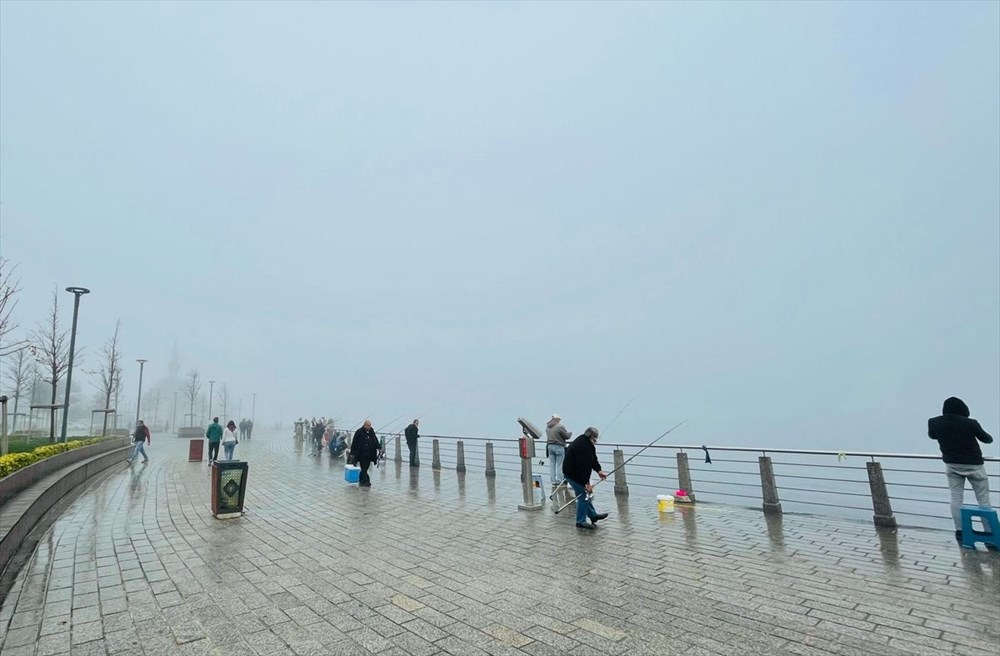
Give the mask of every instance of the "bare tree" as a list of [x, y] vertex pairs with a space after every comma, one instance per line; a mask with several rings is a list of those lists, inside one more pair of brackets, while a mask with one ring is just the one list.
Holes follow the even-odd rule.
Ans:
[[201, 381], [200, 374], [197, 369], [192, 369], [188, 374], [182, 391], [190, 404], [190, 412], [191, 422], [190, 426], [194, 426], [194, 406], [200, 395], [201, 387]]
[[[100, 399], [105, 410], [112, 408], [111, 402], [117, 388], [121, 387], [122, 355], [119, 344], [121, 324], [120, 318], [116, 323], [115, 329], [113, 334], [100, 350], [101, 363], [97, 371], [87, 371], [87, 373], [97, 375], [97, 381], [94, 385], [100, 393]], [[104, 412], [102, 431], [102, 436], [106, 436], [108, 424], [108, 413]]]
[[[36, 358], [42, 369], [42, 381], [51, 386], [51, 404], [56, 405], [58, 383], [68, 366], [68, 331], [60, 329], [58, 295], [53, 291], [53, 299], [52, 308], [45, 322], [39, 324], [33, 335], [33, 342]], [[56, 409], [51, 409], [50, 414], [50, 442], [55, 442]]]
[[227, 383], [223, 382], [220, 386], [216, 394], [218, 400], [222, 407], [222, 416], [224, 419], [228, 419], [228, 404], [230, 400], [229, 392]]
[[30, 346], [30, 340], [22, 339], [7, 343], [7, 337], [18, 328], [18, 324], [14, 321], [12, 314], [17, 304], [16, 294], [20, 291], [19, 280], [12, 277], [17, 269], [17, 265], [10, 265], [8, 260], [0, 257], [0, 357], [11, 355], [20, 351]]
[[11, 356], [13, 360], [13, 366], [7, 368], [5, 375], [7, 387], [10, 396], [14, 398], [12, 432], [17, 430], [18, 409], [20, 398], [26, 393], [31, 374], [31, 363], [27, 349], [21, 349]]

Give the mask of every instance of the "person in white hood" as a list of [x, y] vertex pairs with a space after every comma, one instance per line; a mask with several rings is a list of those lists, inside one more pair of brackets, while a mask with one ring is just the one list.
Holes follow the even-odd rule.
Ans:
[[563, 481], [562, 468], [568, 442], [572, 435], [561, 422], [561, 417], [554, 413], [546, 425], [546, 432], [547, 440], [546, 449], [550, 465], [550, 481], [553, 491]]

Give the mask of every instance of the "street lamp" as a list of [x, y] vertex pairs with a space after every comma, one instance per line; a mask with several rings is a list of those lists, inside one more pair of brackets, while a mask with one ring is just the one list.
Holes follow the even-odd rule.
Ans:
[[210, 392], [208, 412], [209, 418], [213, 417], [212, 416], [212, 405], [214, 393], [214, 387], [215, 381], [210, 379]]
[[63, 417], [61, 435], [61, 441], [66, 442], [68, 424], [68, 420], [70, 404], [71, 380], [72, 376], [75, 351], [75, 344], [79, 306], [81, 296], [90, 293], [90, 290], [82, 287], [68, 287], [64, 290], [75, 295], [74, 307], [69, 354], [66, 382], [66, 388], [63, 412]]
[[253, 401], [251, 415], [251, 423], [253, 423], [255, 416], [255, 407], [256, 397], [257, 393], [253, 393]]
[[136, 425], [137, 427], [140, 416], [142, 387], [143, 375], [144, 364], [149, 361], [145, 359], [139, 359], [135, 360], [140, 364], [140, 373], [138, 387], [138, 394], [136, 412]]

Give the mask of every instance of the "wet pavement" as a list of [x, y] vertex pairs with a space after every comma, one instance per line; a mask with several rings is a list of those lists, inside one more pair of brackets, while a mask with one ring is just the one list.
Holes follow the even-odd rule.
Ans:
[[615, 497], [609, 484], [600, 488], [595, 504], [612, 515], [591, 533], [575, 529], [572, 508], [561, 513], [517, 511], [521, 490], [516, 476], [487, 479], [481, 471], [417, 470], [392, 462], [372, 475], [373, 488], [363, 489], [343, 483], [342, 464], [305, 456], [290, 438], [259, 438], [238, 445], [236, 456], [251, 463], [244, 518], [218, 521], [210, 515], [208, 466], [186, 462], [186, 443], [168, 437], [155, 440], [150, 463], [119, 471], [92, 485], [51, 527], [0, 609], [0, 651], [6, 656], [130, 654], [309, 655], [356, 654], [411, 655], [824, 654], [996, 654], [1000, 637], [1000, 558], [994, 553], [961, 551], [949, 532], [915, 529], [880, 531], [865, 523], [798, 515], [770, 519], [755, 510], [707, 505], [658, 514], [655, 499]]

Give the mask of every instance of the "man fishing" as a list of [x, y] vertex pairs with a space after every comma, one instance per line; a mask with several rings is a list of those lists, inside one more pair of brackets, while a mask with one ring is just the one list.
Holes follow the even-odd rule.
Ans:
[[[597, 458], [596, 445], [598, 438], [598, 429], [589, 426], [584, 433], [573, 440], [567, 449], [563, 464], [563, 473], [576, 495], [576, 527], [594, 531], [596, 522], [607, 518], [608, 513], [597, 513], [589, 495], [593, 488], [590, 482], [590, 472], [595, 471], [602, 481], [607, 478], [607, 473], [602, 468]], [[589, 517], [590, 523], [586, 521]]]

